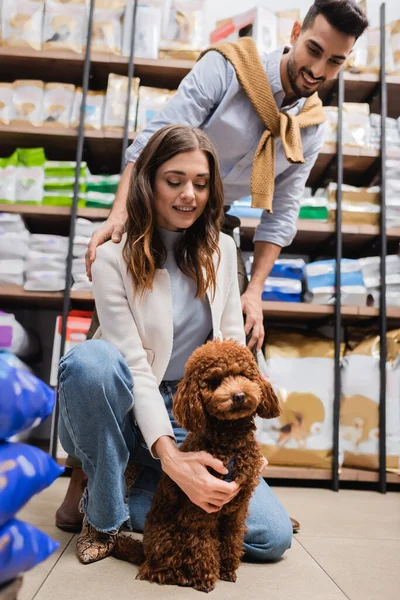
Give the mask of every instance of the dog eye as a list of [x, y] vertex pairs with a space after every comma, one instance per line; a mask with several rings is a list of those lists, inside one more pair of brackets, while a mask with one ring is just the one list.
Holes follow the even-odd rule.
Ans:
[[217, 378], [212, 378], [207, 381], [209, 387], [213, 390], [217, 389], [219, 386], [221, 382], [221, 380]]

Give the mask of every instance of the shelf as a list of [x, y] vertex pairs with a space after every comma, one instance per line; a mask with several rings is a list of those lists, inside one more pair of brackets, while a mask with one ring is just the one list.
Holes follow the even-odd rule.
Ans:
[[[264, 315], [267, 319], [294, 320], [314, 320], [323, 319], [334, 314], [335, 310], [335, 305], [323, 305], [307, 303], [273, 302], [263, 302], [263, 311]], [[344, 305], [341, 310], [342, 318], [347, 321], [358, 321], [362, 319], [375, 318], [379, 315], [379, 308], [360, 306], [348, 306]], [[387, 312], [387, 318], [393, 320], [400, 320], [400, 307], [388, 307]]]
[[[54, 221], [63, 220], [69, 221], [69, 219], [71, 212], [71, 208], [62, 206], [51, 206], [28, 204], [18, 203], [16, 204], [0, 203], [0, 212], [4, 212], [18, 214], [28, 219], [33, 219], [40, 220], [43, 218], [48, 218]], [[83, 208], [78, 208], [78, 217], [82, 217], [93, 220], [100, 219], [106, 219], [109, 213], [109, 209], [91, 208], [81, 207]]]
[[[329, 223], [312, 220], [302, 220], [297, 221], [297, 229], [296, 236], [292, 244], [285, 251], [293, 252], [294, 251], [309, 253], [311, 249], [315, 249], [319, 245], [329, 242], [335, 235], [336, 227], [335, 223]], [[348, 253], [362, 247], [378, 238], [380, 230], [378, 226], [368, 225], [356, 225], [342, 224], [342, 230], [343, 244], [344, 250]], [[241, 227], [240, 229], [242, 238], [246, 243], [251, 243], [253, 238], [255, 229], [260, 221], [258, 218], [241, 218]], [[400, 241], [400, 227], [387, 228], [387, 240], [389, 245], [393, 245], [393, 253], [397, 252], [396, 246]], [[321, 254], [324, 252], [321, 247]]]
[[[49, 50], [37, 51], [27, 48], [14, 48], [0, 47], [0, 81], [13, 81], [17, 72], [19, 78], [26, 77], [20, 73], [26, 73], [27, 78], [34, 68], [35, 77], [47, 81], [57, 81], [70, 82], [81, 86], [84, 56], [70, 51], [58, 50]], [[135, 58], [135, 76], [140, 77], [142, 85], [175, 89], [195, 64], [191, 61], [162, 59], [153, 60]], [[127, 75], [129, 58], [107, 53], [91, 53], [91, 71], [92, 83], [99, 89], [106, 88], [109, 73]]]
[[[322, 469], [298, 467], [284, 467], [268, 465], [262, 475], [267, 479], [282, 479], [305, 480], [317, 480], [322, 481], [331, 480], [332, 475], [330, 470]], [[341, 468], [339, 477], [341, 481], [358, 482], [364, 482], [366, 483], [379, 481], [379, 473], [376, 471], [372, 471], [357, 469]], [[387, 472], [387, 482], [400, 485], [400, 476], [393, 473]]]

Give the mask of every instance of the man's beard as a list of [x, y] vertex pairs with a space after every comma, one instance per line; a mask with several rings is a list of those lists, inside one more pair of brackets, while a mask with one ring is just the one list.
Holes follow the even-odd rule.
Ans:
[[[293, 91], [298, 98], [306, 98], [310, 97], [315, 94], [324, 82], [326, 78], [321, 78], [319, 86], [312, 90], [303, 90], [298, 87], [296, 83], [297, 78], [300, 76], [301, 70], [299, 71], [296, 64], [294, 56], [288, 57], [287, 68], [287, 73], [290, 85]], [[308, 76], [313, 77], [312, 73], [308, 69], [304, 68], [302, 69]]]

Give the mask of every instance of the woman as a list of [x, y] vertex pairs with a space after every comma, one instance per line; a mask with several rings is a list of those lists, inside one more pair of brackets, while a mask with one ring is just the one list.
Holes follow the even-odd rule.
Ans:
[[[82, 461], [89, 482], [81, 503], [85, 515], [82, 532], [77, 544], [78, 557], [86, 564], [111, 555], [118, 529], [127, 521], [131, 528], [141, 532], [161, 470], [167, 473], [193, 502], [208, 512], [216, 511], [235, 496], [239, 489], [222, 463], [207, 453], [182, 453], [178, 449], [186, 433], [176, 425], [171, 413], [173, 396], [187, 360], [194, 349], [211, 337], [233, 338], [244, 344], [245, 340], [237, 276], [235, 244], [229, 236], [220, 233], [223, 214], [223, 189], [215, 150], [206, 135], [197, 129], [174, 125], [165, 127], [153, 135], [137, 160], [129, 191], [127, 230], [120, 245], [109, 242], [98, 248], [92, 271], [94, 294], [100, 322], [96, 338], [78, 345], [61, 359], [59, 375], [60, 439], [65, 450]], [[291, 544], [292, 528], [288, 515], [262, 479], [251, 501], [245, 547], [248, 556], [260, 560], [278, 559]], [[124, 472], [130, 457], [142, 467], [127, 499], [125, 495]], [[227, 476], [225, 481], [211, 475], [207, 467]]]

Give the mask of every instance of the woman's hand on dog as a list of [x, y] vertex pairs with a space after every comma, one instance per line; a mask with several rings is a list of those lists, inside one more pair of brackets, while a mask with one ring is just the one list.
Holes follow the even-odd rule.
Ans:
[[206, 452], [181, 452], [175, 447], [174, 451], [166, 453], [160, 456], [163, 470], [182, 490], [192, 502], [208, 513], [213, 513], [218, 511], [238, 494], [240, 487], [236, 482], [226, 482], [215, 477], [208, 471], [207, 467], [211, 468], [218, 473], [225, 475], [229, 472], [222, 462]]

